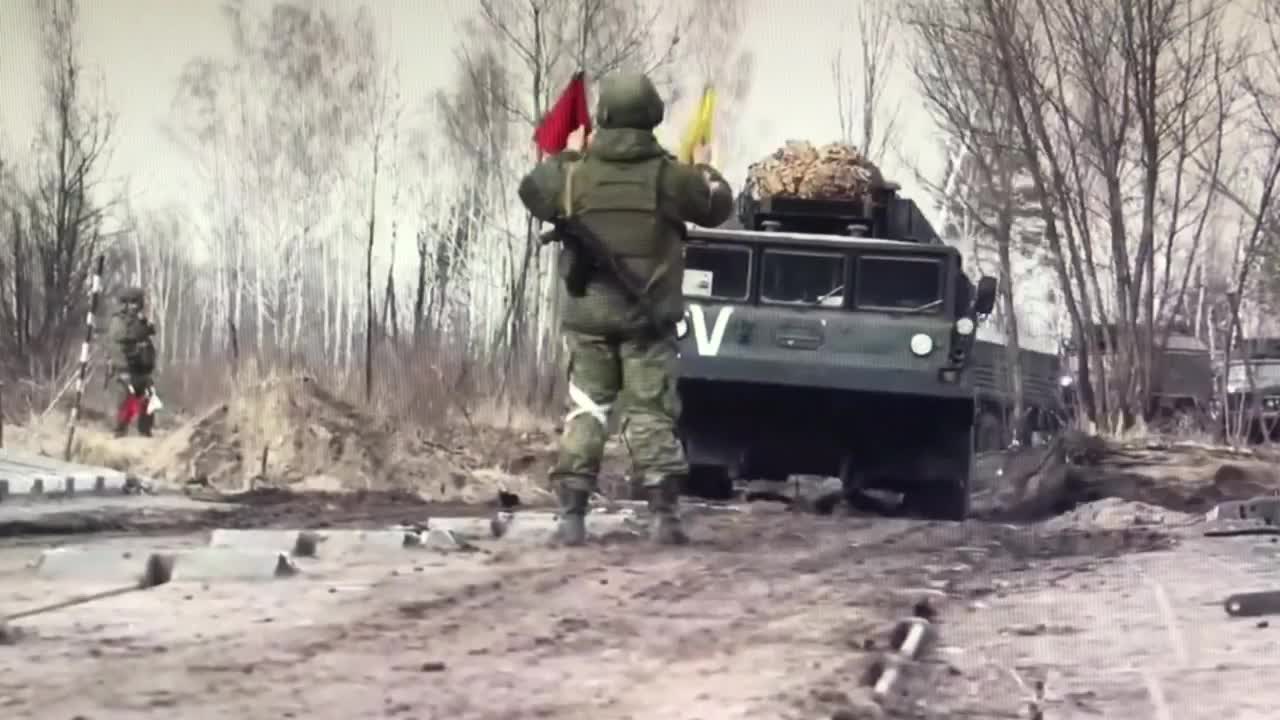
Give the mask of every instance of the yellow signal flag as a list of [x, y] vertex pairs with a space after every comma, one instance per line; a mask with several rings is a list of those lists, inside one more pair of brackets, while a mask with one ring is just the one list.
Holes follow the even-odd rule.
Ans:
[[692, 163], [694, 150], [697, 146], [711, 143], [716, 97], [714, 89], [708, 86], [704, 91], [701, 101], [691, 123], [687, 128], [680, 145], [678, 159], [685, 163]]

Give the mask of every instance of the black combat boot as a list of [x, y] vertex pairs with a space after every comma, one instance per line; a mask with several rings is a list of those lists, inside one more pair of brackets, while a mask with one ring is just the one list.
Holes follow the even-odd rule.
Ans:
[[554, 534], [552, 538], [552, 544], [568, 546], [582, 546], [586, 541], [585, 515], [588, 508], [590, 495], [589, 491], [561, 485], [558, 490], [559, 508], [559, 520]]
[[650, 487], [649, 508], [654, 518], [651, 537], [655, 543], [663, 545], [683, 545], [688, 543], [688, 537], [684, 531], [677, 509], [684, 478], [677, 476], [666, 476], [658, 485]]
[[121, 423], [117, 422], [113, 429], [113, 436], [117, 438], [122, 438], [127, 436], [129, 427], [127, 423]]

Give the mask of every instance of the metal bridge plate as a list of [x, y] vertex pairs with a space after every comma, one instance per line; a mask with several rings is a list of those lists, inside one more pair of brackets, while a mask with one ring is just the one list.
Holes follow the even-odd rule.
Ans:
[[1211, 521], [1249, 521], [1260, 522], [1266, 525], [1280, 525], [1280, 496], [1261, 496], [1242, 501], [1230, 501], [1221, 503], [1208, 513], [1207, 519]]
[[71, 463], [43, 456], [6, 449], [0, 449], [0, 502], [11, 498], [22, 497], [32, 499], [51, 497], [63, 497], [84, 494], [122, 494], [137, 490], [140, 486], [139, 480], [119, 470]]

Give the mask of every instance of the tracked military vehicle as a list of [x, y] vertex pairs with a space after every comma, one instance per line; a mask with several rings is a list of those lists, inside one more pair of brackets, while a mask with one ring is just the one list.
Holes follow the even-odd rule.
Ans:
[[848, 494], [875, 488], [900, 493], [907, 512], [933, 518], [962, 519], [969, 508], [969, 483], [974, 453], [975, 389], [969, 368], [977, 322], [992, 311], [996, 280], [984, 276], [975, 287], [963, 271], [959, 252], [941, 241], [913, 201], [899, 196], [897, 185], [880, 182], [854, 201], [740, 196], [737, 227], [689, 229], [684, 284], [686, 315], [680, 326], [679, 391], [683, 406], [681, 429], [691, 465], [692, 487], [730, 486], [734, 478], [783, 480], [797, 473], [839, 477]]

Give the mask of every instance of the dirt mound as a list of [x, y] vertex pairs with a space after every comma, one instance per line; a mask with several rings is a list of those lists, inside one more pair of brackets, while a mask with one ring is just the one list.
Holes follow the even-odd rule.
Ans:
[[1045, 522], [1042, 527], [1048, 530], [1094, 529], [1103, 530], [1121, 530], [1140, 527], [1161, 527], [1170, 528], [1190, 525], [1203, 520], [1202, 516], [1183, 513], [1142, 502], [1125, 500], [1118, 498], [1107, 498], [1102, 500], [1082, 504]]
[[1280, 490], [1280, 469], [1273, 459], [1257, 452], [1193, 444], [1143, 445], [1105, 444], [1099, 448], [1095, 443], [1092, 451], [1073, 465], [1067, 491], [1075, 502], [1090, 502], [1106, 498], [1116, 498], [1143, 503], [1183, 513], [1204, 513], [1220, 502], [1273, 494]]
[[307, 375], [276, 378], [245, 388], [240, 394], [147, 443], [133, 470], [165, 486], [199, 484], [225, 491], [269, 487], [328, 492], [367, 491], [406, 491], [434, 500], [450, 502], [481, 502], [493, 498], [499, 488], [535, 501], [545, 493], [530, 473], [542, 463], [549, 440], [536, 437], [517, 437], [494, 430], [478, 429], [428, 438], [417, 429], [404, 429], [388, 419], [377, 417], [333, 395]]
[[859, 196], [873, 186], [883, 184], [882, 172], [852, 145], [841, 143], [832, 143], [819, 148], [806, 141], [788, 141], [785, 145], [766, 158], [749, 166], [747, 186], [751, 196], [757, 199], [772, 196], [780, 196], [817, 199], [841, 199]]
[[973, 490], [973, 515], [986, 519], [1018, 522], [1037, 521], [1060, 515], [1060, 523], [1121, 528], [1148, 523], [1143, 519], [1166, 518], [1149, 524], [1180, 523], [1188, 514], [1199, 515], [1226, 500], [1241, 500], [1280, 492], [1280, 468], [1272, 459], [1257, 452], [1192, 444], [1123, 444], [1069, 432], [1047, 446], [984, 454], [977, 459]]
[[154, 479], [176, 483], [197, 482], [225, 488], [245, 488], [260, 484], [294, 484], [305, 481], [315, 489], [369, 489], [375, 480], [388, 479], [392, 457], [394, 435], [392, 428], [329, 394], [308, 376], [274, 379], [252, 386], [226, 403], [213, 408], [159, 439], [144, 459], [140, 471]]
[[[403, 491], [436, 503], [489, 503], [500, 490], [517, 494], [524, 505], [535, 506], [552, 502], [548, 478], [559, 430], [543, 419], [500, 405], [479, 405], [430, 429], [400, 424], [339, 398], [306, 375], [279, 377], [244, 387], [225, 402], [191, 417], [160, 416], [154, 438], [113, 437], [109, 420], [79, 422], [73, 452], [75, 462], [137, 474], [163, 491], [206, 487], [215, 494], [267, 488], [326, 493]], [[66, 435], [65, 416], [50, 414], [23, 425], [6, 427], [6, 444], [39, 454], [60, 458]], [[608, 443], [600, 483], [603, 493], [624, 498], [630, 461], [623, 444], [615, 438]]]
[[1039, 519], [1059, 513], [1070, 508], [1075, 503], [1068, 489], [1071, 468], [1065, 443], [1056, 439], [1047, 446], [1024, 448], [997, 453], [982, 454], [977, 460], [972, 489], [971, 512], [976, 517], [990, 520], [1023, 521]]

